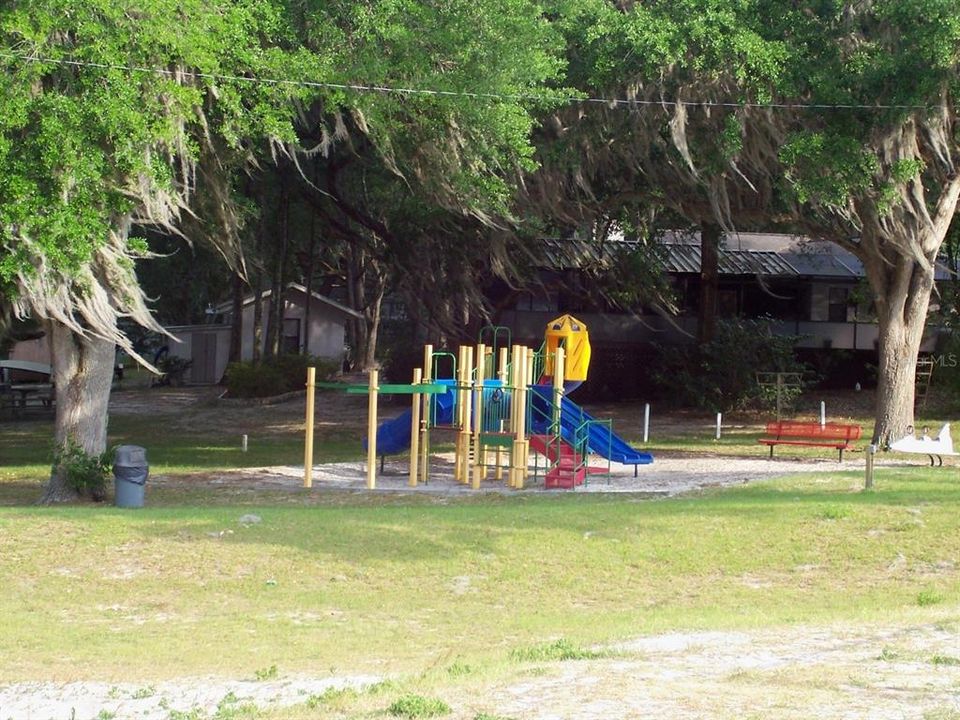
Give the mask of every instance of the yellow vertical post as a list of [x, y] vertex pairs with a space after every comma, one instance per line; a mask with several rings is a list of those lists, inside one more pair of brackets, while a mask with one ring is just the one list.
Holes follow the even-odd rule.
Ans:
[[369, 374], [368, 395], [368, 428], [367, 477], [366, 485], [368, 489], [375, 489], [376, 483], [376, 453], [377, 447], [376, 436], [377, 432], [378, 386], [379, 379], [377, 370], [370, 370]]
[[[508, 349], [505, 347], [499, 349], [497, 376], [503, 389], [505, 399], [508, 395]], [[503, 476], [503, 469], [502, 465], [503, 459], [502, 446], [497, 444], [495, 454], [495, 479], [502, 482]], [[497, 430], [500, 432], [512, 432], [512, 415], [510, 427], [505, 429], [503, 426], [503, 419], [501, 419]]]
[[[414, 393], [412, 398], [411, 417], [411, 432], [410, 465], [408, 485], [416, 488], [418, 480], [418, 465], [420, 458], [420, 427], [421, 393]], [[419, 367], [413, 370], [413, 385], [419, 385], [422, 380], [422, 371]]]
[[455, 443], [455, 454], [454, 475], [456, 482], [464, 482], [464, 470], [466, 463], [466, 456], [467, 450], [463, 445], [464, 436], [462, 431], [466, 422], [464, 413], [466, 408], [467, 378], [468, 374], [467, 365], [466, 346], [460, 346], [458, 354], [457, 381], [456, 398], [457, 396], [456, 423], [457, 433]]
[[[430, 431], [432, 395], [424, 394], [422, 398], [420, 451], [421, 455], [419, 464], [420, 476], [424, 483], [429, 482], [430, 446]], [[432, 382], [433, 345], [427, 343], [424, 347], [423, 382]]]
[[518, 359], [515, 377], [517, 378], [514, 393], [514, 402], [516, 406], [515, 424], [515, 437], [513, 445], [513, 456], [511, 461], [512, 487], [519, 489], [523, 488], [527, 465], [528, 454], [526, 440], [526, 387], [529, 374], [527, 352], [527, 348], [521, 346], [518, 351]]
[[472, 469], [471, 460], [471, 421], [473, 417], [472, 398], [473, 394], [472, 390], [474, 365], [474, 354], [472, 346], [465, 346], [464, 351], [465, 362], [464, 377], [465, 382], [464, 391], [463, 423], [460, 432], [464, 457], [463, 461], [461, 482], [465, 484], [469, 483]]
[[473, 432], [474, 464], [472, 476], [472, 486], [473, 490], [479, 490], [486, 473], [486, 460], [485, 453], [482, 447], [481, 438], [483, 426], [483, 393], [486, 359], [486, 349], [483, 343], [477, 345], [476, 354], [479, 363], [477, 367], [477, 375], [474, 386], [473, 397]]
[[312, 488], [312, 475], [314, 440], [315, 381], [316, 371], [315, 367], [307, 367], [306, 390], [305, 444], [304, 461], [304, 488]]
[[536, 380], [534, 375], [536, 360], [536, 352], [531, 348], [524, 347], [524, 356], [525, 360], [524, 365], [525, 369], [523, 379], [523, 397], [524, 401], [523, 412], [523, 421], [524, 425], [522, 478], [520, 487], [523, 488], [523, 482], [529, 474], [529, 467], [528, 463], [529, 453], [529, 439], [527, 436], [527, 429], [526, 425], [527, 413], [526, 409], [529, 402], [529, 386], [533, 384]]
[[[511, 350], [511, 368], [510, 372], [509, 383], [511, 398], [510, 409], [509, 430], [515, 441], [517, 426], [518, 394], [519, 383], [517, 375], [520, 367], [519, 356], [520, 345], [514, 345]], [[513, 487], [515, 479], [515, 448], [511, 445], [507, 460], [507, 483], [509, 487]]]

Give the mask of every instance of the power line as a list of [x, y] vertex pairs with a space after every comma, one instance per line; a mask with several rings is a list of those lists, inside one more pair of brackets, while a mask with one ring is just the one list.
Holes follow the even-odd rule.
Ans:
[[266, 78], [136, 66], [23, 55], [0, 52], [0, 57], [39, 64], [46, 63], [82, 68], [111, 70], [179, 78], [183, 77], [224, 82], [240, 82], [254, 84], [322, 89], [407, 96], [455, 97], [499, 101], [605, 105], [611, 107], [657, 106], [664, 107], [710, 107], [736, 109], [837, 110], [869, 110], [873, 111], [896, 110], [931, 110], [930, 106], [898, 104], [851, 104], [752, 102], [730, 102], [707, 100], [659, 100], [641, 99], [489, 93], [400, 87], [370, 84], [325, 82], [279, 78]]

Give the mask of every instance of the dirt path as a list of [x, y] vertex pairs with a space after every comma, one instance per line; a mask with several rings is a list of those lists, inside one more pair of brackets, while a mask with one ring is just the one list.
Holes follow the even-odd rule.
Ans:
[[[611, 658], [522, 666], [512, 678], [465, 690], [452, 687], [439, 692], [452, 709], [451, 720], [472, 720], [482, 713], [517, 720], [615, 720], [621, 718], [781, 718], [785, 719], [832, 718], [887, 720], [913, 719], [954, 720], [960, 716], [960, 637], [958, 621], [944, 621], [935, 625], [883, 627], [809, 627], [747, 632], [709, 632], [642, 637], [615, 647]], [[362, 687], [378, 680], [370, 677], [328, 678], [291, 677], [259, 682], [202, 678], [138, 684], [72, 683], [24, 683], [0, 687], [0, 716], [5, 720], [94, 720], [105, 717], [166, 720], [178, 712], [201, 718], [214, 715], [218, 708], [251, 704], [261, 708], [280, 708], [299, 704], [329, 688]]]
[[[490, 706], [501, 716], [542, 720], [607, 720], [617, 718], [860, 718], [878, 720], [909, 718], [960, 718], [960, 635], [956, 623], [936, 626], [796, 628], [755, 632], [674, 634], [641, 638], [621, 646], [628, 658], [555, 664], [545, 675], [515, 680], [490, 689]], [[471, 718], [469, 711], [457, 717]]]

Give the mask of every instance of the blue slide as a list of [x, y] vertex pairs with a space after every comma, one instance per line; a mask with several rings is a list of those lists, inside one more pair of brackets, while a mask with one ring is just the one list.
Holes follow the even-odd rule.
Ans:
[[[619, 436], [612, 432], [608, 425], [600, 424], [591, 424], [589, 428], [587, 443], [589, 451], [615, 462], [630, 465], [649, 464], [653, 462], [653, 455], [635, 449]], [[561, 436], [567, 443], [574, 444], [576, 429], [585, 422], [596, 419], [567, 397], [563, 396], [561, 402]], [[543, 401], [539, 404], [548, 406], [553, 391], [551, 387], [539, 385], [532, 388], [535, 395], [534, 402]], [[534, 431], [546, 432], [546, 420], [534, 420]]]
[[[397, 417], [382, 423], [377, 430], [377, 452], [379, 456], [401, 453], [410, 447], [412, 415], [412, 411], [408, 409]], [[451, 424], [453, 420], [454, 395], [452, 389], [445, 393], [434, 395], [436, 399], [434, 424]], [[441, 380], [435, 382], [453, 385], [455, 381], [445, 381]], [[367, 445], [366, 437], [363, 444], [365, 449]]]

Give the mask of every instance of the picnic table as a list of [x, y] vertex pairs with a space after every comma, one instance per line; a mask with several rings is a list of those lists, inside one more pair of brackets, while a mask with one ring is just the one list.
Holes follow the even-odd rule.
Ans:
[[[55, 395], [54, 385], [50, 380], [52, 369], [49, 364], [18, 360], [0, 360], [0, 408], [10, 406], [15, 417], [21, 415], [28, 407], [53, 408]], [[25, 381], [24, 376], [40, 378], [35, 381]]]

